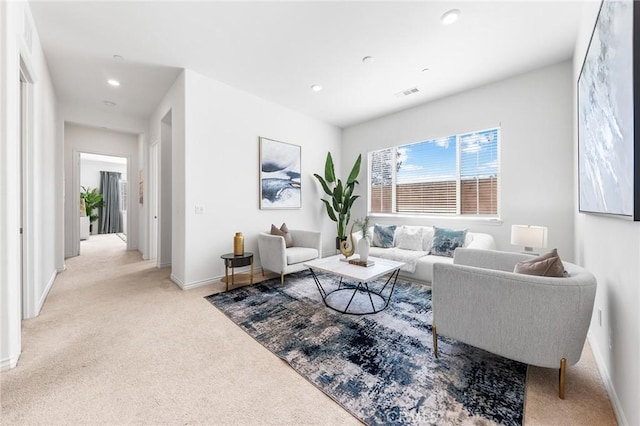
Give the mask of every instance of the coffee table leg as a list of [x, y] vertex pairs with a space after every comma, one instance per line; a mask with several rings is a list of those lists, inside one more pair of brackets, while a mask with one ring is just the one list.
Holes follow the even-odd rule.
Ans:
[[[346, 307], [344, 310], [344, 313], [348, 313], [348, 309], [351, 303], [358, 291], [362, 284], [362, 282], [359, 282]], [[373, 305], [373, 302], [372, 303]]]
[[371, 303], [372, 309], [374, 313], [377, 313], [374, 303], [371, 296], [371, 291], [370, 291], [367, 283], [365, 282], [364, 281], [364, 285], [367, 291], [367, 293], [369, 297]]
[[253, 275], [254, 271], [253, 266], [253, 257], [251, 258], [250, 275], [250, 284], [253, 284]]

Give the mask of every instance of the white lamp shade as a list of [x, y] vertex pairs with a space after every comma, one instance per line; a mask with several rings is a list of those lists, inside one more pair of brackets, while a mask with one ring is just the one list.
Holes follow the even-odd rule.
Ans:
[[547, 248], [547, 227], [524, 225], [512, 225], [511, 232], [511, 244], [519, 246], [541, 248]]

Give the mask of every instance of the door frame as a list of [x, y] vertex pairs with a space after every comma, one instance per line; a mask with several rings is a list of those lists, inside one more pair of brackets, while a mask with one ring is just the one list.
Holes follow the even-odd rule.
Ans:
[[158, 227], [159, 223], [158, 213], [159, 201], [159, 176], [160, 157], [161, 153], [159, 140], [155, 140], [150, 146], [149, 155], [149, 214], [148, 218], [149, 228], [149, 260], [156, 260], [156, 265], [159, 266], [159, 259], [158, 254], [160, 251], [159, 245], [161, 240], [158, 235], [159, 231]]
[[33, 180], [30, 173], [34, 170], [33, 145], [33, 130], [34, 103], [33, 92], [34, 76], [31, 64], [21, 52], [19, 64], [19, 92], [20, 104], [19, 108], [20, 132], [19, 144], [20, 158], [20, 237], [21, 243], [20, 252], [21, 318], [26, 319], [34, 317], [38, 314], [38, 302], [35, 295], [35, 287], [33, 274], [34, 244], [34, 233], [33, 226], [35, 222], [35, 214], [33, 206]]

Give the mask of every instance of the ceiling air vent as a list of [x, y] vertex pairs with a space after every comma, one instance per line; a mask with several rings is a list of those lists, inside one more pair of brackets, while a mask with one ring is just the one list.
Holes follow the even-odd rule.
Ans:
[[399, 98], [405, 97], [419, 92], [418, 88], [415, 87], [399, 92], [394, 95]]

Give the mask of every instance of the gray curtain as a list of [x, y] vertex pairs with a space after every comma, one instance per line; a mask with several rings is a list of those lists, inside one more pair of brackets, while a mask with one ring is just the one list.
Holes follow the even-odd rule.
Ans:
[[100, 229], [99, 233], [103, 234], [110, 233], [117, 233], [122, 232], [122, 222], [120, 206], [119, 181], [122, 173], [116, 172], [101, 171], [101, 192], [103, 196], [104, 203], [101, 209], [100, 220]]

